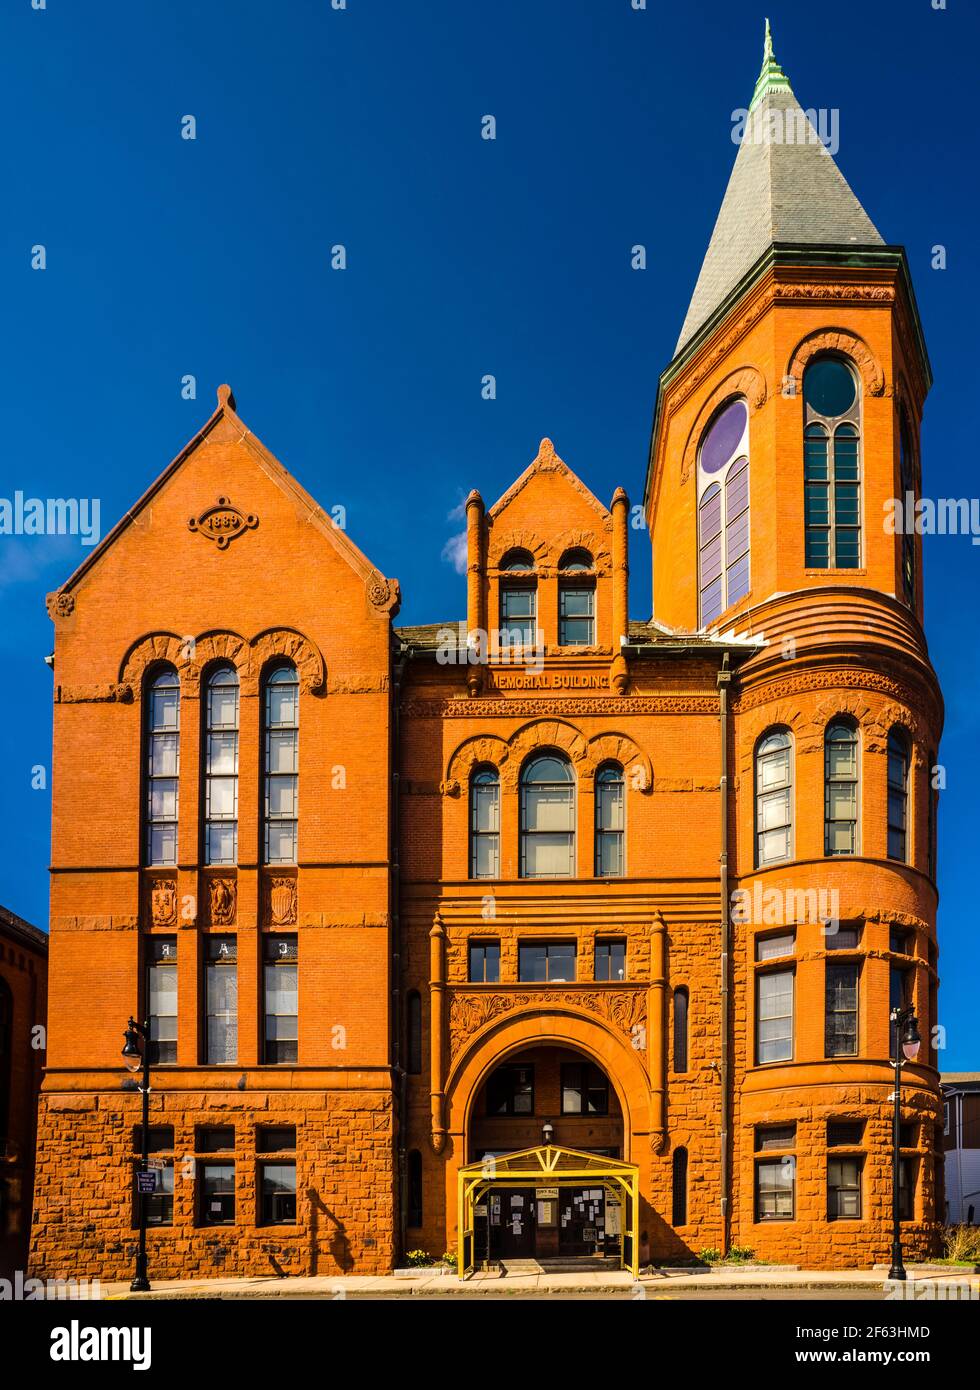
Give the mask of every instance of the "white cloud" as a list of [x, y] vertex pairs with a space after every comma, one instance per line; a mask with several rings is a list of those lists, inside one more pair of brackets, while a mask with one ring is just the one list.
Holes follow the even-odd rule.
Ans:
[[467, 534], [465, 530], [450, 537], [443, 547], [441, 558], [445, 561], [452, 564], [456, 573], [460, 575], [465, 574], [467, 565]]

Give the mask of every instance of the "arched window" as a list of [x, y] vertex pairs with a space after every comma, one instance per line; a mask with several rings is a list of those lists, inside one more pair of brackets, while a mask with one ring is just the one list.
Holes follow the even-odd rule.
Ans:
[[598, 770], [595, 779], [595, 876], [600, 877], [624, 876], [625, 872], [625, 785], [623, 769], [618, 764], [607, 763]]
[[268, 673], [265, 684], [265, 769], [264, 820], [264, 857], [266, 863], [295, 863], [297, 858], [298, 792], [299, 684], [296, 669], [290, 664], [281, 664]]
[[413, 1149], [408, 1155], [407, 1226], [413, 1229], [421, 1227], [423, 1223], [423, 1204], [422, 1159], [420, 1151]]
[[502, 572], [521, 572], [534, 571], [535, 563], [533, 555], [525, 549], [517, 548], [508, 552], [501, 561], [500, 568]]
[[688, 1069], [688, 1028], [689, 996], [687, 987], [678, 987], [673, 994], [673, 1069], [675, 1073], [685, 1073]]
[[410, 991], [407, 997], [406, 1039], [407, 1043], [407, 1070], [409, 1074], [418, 1075], [422, 1070], [422, 1011], [420, 994], [416, 991]]
[[859, 762], [859, 744], [857, 727], [853, 720], [838, 717], [829, 724], [825, 733], [825, 854], [829, 856], [858, 854]]
[[501, 644], [515, 646], [535, 646], [537, 626], [536, 613], [536, 583], [534, 573], [534, 559], [530, 552], [519, 548], [506, 553], [501, 562], [500, 573], [515, 577], [502, 580], [500, 587], [500, 612]]
[[674, 1150], [672, 1158], [672, 1225], [675, 1227], [687, 1225], [687, 1192], [688, 1152], [686, 1148], [681, 1147]]
[[573, 775], [566, 759], [556, 754], [543, 754], [526, 764], [521, 777], [520, 831], [521, 847], [521, 878], [567, 878], [575, 875], [575, 803]]
[[905, 408], [900, 405], [899, 414], [899, 478], [901, 495], [903, 524], [902, 533], [902, 581], [905, 601], [914, 609], [916, 601], [916, 563], [915, 530], [911, 523], [915, 516], [916, 474], [912, 437]]
[[804, 414], [805, 562], [809, 568], [855, 569], [861, 566], [860, 457], [860, 400], [857, 378], [852, 368], [839, 358], [828, 356], [816, 359], [807, 367], [803, 380]]
[[470, 784], [470, 878], [499, 878], [499, 775], [493, 767], [484, 767], [474, 771]]
[[710, 626], [726, 610], [750, 591], [749, 443], [748, 410], [744, 400], [738, 397], [724, 405], [709, 424], [699, 449], [698, 472], [699, 613], [701, 627]]
[[223, 666], [214, 669], [207, 680], [205, 706], [205, 746], [204, 755], [205, 787], [204, 804], [205, 810], [204, 861], [208, 864], [235, 864], [237, 860], [239, 722], [239, 682], [235, 668]]
[[791, 859], [793, 851], [793, 787], [792, 742], [788, 730], [778, 729], [767, 733], [757, 744], [755, 762], [755, 795], [756, 867]]
[[571, 549], [564, 553], [559, 562], [559, 646], [589, 646], [595, 642], [595, 580], [593, 576], [593, 558], [586, 549]]
[[893, 726], [888, 735], [887, 750], [887, 853], [889, 858], [907, 863], [907, 839], [910, 756], [907, 735], [897, 726]]
[[172, 668], [165, 668], [153, 678], [147, 690], [146, 709], [146, 862], [149, 866], [177, 864], [180, 693], [178, 676]]

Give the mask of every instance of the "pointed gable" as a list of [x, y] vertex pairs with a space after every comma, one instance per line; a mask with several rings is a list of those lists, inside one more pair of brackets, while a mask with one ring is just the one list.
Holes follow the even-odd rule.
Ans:
[[[170, 545], [190, 534], [195, 536], [201, 560], [212, 550], [240, 555], [248, 545], [248, 533], [269, 529], [271, 502], [280, 527], [283, 503], [301, 522], [305, 531], [316, 533], [367, 587], [373, 604], [397, 612], [398, 586], [380, 573], [347, 535], [240, 419], [230, 386], [218, 387], [218, 404], [210, 418], [54, 594], [48, 596], [49, 612], [71, 611], [74, 591], [92, 577], [115, 549], [132, 550], [139, 539], [151, 536], [155, 521], [165, 517], [171, 529]], [[124, 568], [130, 576], [139, 571], [133, 556]], [[257, 498], [265, 498], [266, 517]]]
[[558, 454], [550, 438], [542, 438], [537, 455], [528, 467], [488, 511], [487, 520], [491, 530], [517, 531], [524, 527], [540, 530], [542, 520], [547, 519], [555, 534], [573, 529], [598, 530], [608, 529], [610, 513]]
[[775, 59], [767, 20], [765, 55], [733, 169], [675, 351], [677, 355], [723, 303], [728, 295], [774, 243], [808, 246], [882, 246], [883, 240], [799, 104], [781, 67]]

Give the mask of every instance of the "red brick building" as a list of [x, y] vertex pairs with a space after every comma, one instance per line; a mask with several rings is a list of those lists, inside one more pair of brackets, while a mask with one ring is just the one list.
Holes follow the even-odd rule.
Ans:
[[675, 355], [660, 380], [642, 509], [653, 549], [653, 619], [631, 623], [627, 534], [640, 518], [621, 489], [604, 505], [543, 440], [535, 458], [493, 507], [469, 494], [466, 606], [456, 625], [392, 629], [399, 594], [241, 423], [226, 387], [210, 421], [48, 605], [56, 627], [51, 1038], [42, 1106], [34, 1249], [36, 1270], [120, 1275], [130, 1267], [138, 1103], [117, 1054], [129, 1012], [150, 1018], [154, 1066], [151, 1148], [164, 1188], [152, 1198], [151, 1269], [161, 1274], [381, 1271], [412, 1247], [489, 1258], [681, 1259], [734, 1245], [811, 1266], [869, 1263], [887, 1256], [890, 1239], [890, 1005], [913, 1003], [925, 1043], [903, 1086], [901, 1197], [907, 1251], [932, 1249], [942, 1140], [936, 1053], [936, 796], [931, 784], [943, 707], [923, 636], [919, 541], [885, 525], [887, 500], [920, 490], [919, 424], [930, 375], [904, 251], [885, 244], [805, 118], [768, 46], [744, 137]]
[[47, 1004], [47, 935], [5, 908], [0, 907], [0, 1277], [10, 1278], [12, 1272], [26, 1267], [32, 1213], [38, 1095], [41, 1084]]

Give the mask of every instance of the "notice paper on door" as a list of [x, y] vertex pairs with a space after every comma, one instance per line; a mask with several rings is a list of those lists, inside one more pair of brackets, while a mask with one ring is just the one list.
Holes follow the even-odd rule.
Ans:
[[522, 1195], [516, 1194], [511, 1196], [511, 1208], [523, 1208], [524, 1199]]

